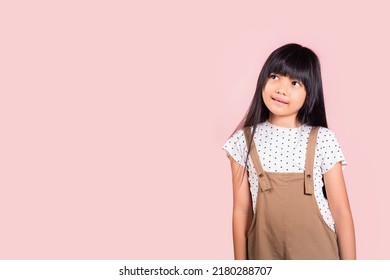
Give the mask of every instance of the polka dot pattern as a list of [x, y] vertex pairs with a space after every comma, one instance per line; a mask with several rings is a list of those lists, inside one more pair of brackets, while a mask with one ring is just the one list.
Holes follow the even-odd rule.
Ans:
[[[258, 125], [254, 140], [260, 160], [264, 170], [268, 172], [304, 172], [306, 155], [306, 150], [311, 127], [305, 124], [297, 128], [288, 128], [276, 126], [267, 121]], [[333, 131], [321, 126], [318, 132], [314, 164], [314, 188], [316, 200], [321, 214], [326, 224], [334, 231], [334, 221], [329, 208], [328, 202], [325, 198], [322, 191], [323, 184], [322, 179], [322, 175], [332, 168], [337, 162], [341, 161], [343, 171], [347, 164], [340, 146]], [[245, 136], [242, 129], [235, 132], [226, 142], [222, 148], [238, 163], [244, 167], [247, 151]], [[258, 189], [258, 178], [252, 161], [249, 157], [247, 169], [249, 174], [248, 178], [252, 199], [253, 206], [255, 209]]]

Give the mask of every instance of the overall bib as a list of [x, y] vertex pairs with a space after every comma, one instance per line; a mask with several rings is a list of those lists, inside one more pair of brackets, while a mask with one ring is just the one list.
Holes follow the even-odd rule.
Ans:
[[[247, 234], [248, 259], [266, 259], [270, 260], [277, 259], [339, 259], [339, 254], [336, 235], [324, 221], [318, 207], [314, 193], [314, 160], [317, 137], [319, 127], [313, 127], [310, 133], [307, 148], [304, 173], [298, 173], [264, 172], [262, 165], [254, 143], [249, 147], [250, 153], [259, 181], [259, 185], [256, 205], [252, 221]], [[250, 128], [244, 128], [247, 146], [250, 142], [251, 132]]]

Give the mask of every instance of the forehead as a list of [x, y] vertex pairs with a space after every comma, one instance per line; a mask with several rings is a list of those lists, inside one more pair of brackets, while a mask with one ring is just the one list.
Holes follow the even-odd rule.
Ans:
[[309, 75], [310, 70], [306, 63], [304, 63], [304, 61], [298, 57], [289, 57], [289, 59], [282, 59], [276, 60], [271, 62], [267, 70], [268, 70], [268, 74], [273, 73], [289, 77], [291, 79], [293, 79], [301, 81], [307, 81], [307, 77], [311, 75]]

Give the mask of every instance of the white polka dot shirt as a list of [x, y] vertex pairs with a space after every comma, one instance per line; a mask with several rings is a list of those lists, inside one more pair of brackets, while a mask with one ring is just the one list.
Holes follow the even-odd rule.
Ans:
[[[269, 172], [304, 172], [308, 139], [311, 130], [311, 126], [306, 125], [296, 128], [286, 128], [274, 125], [266, 121], [258, 125], [254, 140], [264, 171]], [[340, 146], [332, 130], [321, 126], [318, 132], [314, 164], [314, 187], [316, 200], [321, 214], [326, 224], [335, 232], [334, 223], [327, 200], [324, 196], [322, 189], [323, 185], [322, 179], [322, 175], [332, 168], [337, 162], [341, 161], [342, 169], [346, 167], [347, 163]], [[248, 151], [244, 134], [242, 129], [237, 131], [227, 140], [222, 149], [226, 151], [236, 162], [243, 166], [245, 165], [246, 155]], [[258, 189], [258, 178], [252, 161], [249, 157], [247, 169], [253, 208], [255, 209]]]

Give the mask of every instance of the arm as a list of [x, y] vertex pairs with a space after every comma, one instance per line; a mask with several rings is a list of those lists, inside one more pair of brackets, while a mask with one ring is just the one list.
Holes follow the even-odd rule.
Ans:
[[338, 243], [341, 259], [356, 259], [356, 251], [354, 227], [345, 184], [342, 170], [342, 166], [339, 161], [334, 167], [324, 174], [324, 179], [329, 205], [330, 209], [335, 222], [335, 226], [338, 239]]
[[[244, 167], [237, 163], [232, 157], [228, 155], [231, 165], [232, 176], [233, 192], [233, 215], [232, 219], [233, 225], [233, 235], [234, 253], [234, 257], [236, 260], [241, 259], [247, 259], [247, 232], [249, 228], [252, 218], [253, 214], [252, 205], [248, 181], [247, 173], [244, 168]], [[243, 180], [242, 178], [244, 172]]]

